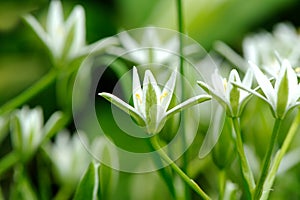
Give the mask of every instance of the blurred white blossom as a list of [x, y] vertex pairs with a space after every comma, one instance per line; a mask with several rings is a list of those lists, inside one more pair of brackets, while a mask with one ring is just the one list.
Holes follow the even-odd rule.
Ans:
[[71, 136], [69, 132], [65, 131], [62, 131], [56, 136], [54, 144], [49, 145], [46, 149], [48, 153], [51, 160], [52, 160], [57, 177], [61, 183], [73, 186], [78, 183], [78, 182], [91, 161], [90, 155], [84, 147], [83, 144], [88, 144], [87, 139], [82, 131], [80, 134], [76, 133]]
[[244, 39], [243, 44], [243, 50], [245, 59], [254, 63], [261, 68], [266, 72], [272, 76], [275, 77], [278, 73], [280, 69], [280, 64], [278, 61], [276, 54], [283, 58], [287, 59], [291, 64], [295, 68], [300, 66], [300, 36], [294, 26], [287, 24], [281, 23], [276, 25], [272, 33], [264, 32], [250, 36]]
[[24, 18], [34, 31], [41, 40], [47, 47], [56, 61], [68, 61], [76, 58], [82, 56], [86, 55], [94, 51], [101, 50], [110, 45], [116, 44], [116, 40], [113, 38], [111, 38], [100, 40], [92, 45], [86, 46], [85, 42], [85, 15], [84, 8], [78, 4], [73, 10], [66, 21], [64, 19], [64, 15], [62, 5], [59, 0], [52, 0], [49, 7], [46, 25], [45, 30], [42, 26], [33, 16], [29, 14], [24, 16]]
[[216, 50], [226, 57], [231, 62], [245, 72], [249, 67], [248, 61], [250, 61], [258, 66], [265, 73], [269, 76], [273, 77], [277, 76], [280, 70], [280, 62], [278, 57], [286, 59], [289, 61], [299, 77], [300, 73], [300, 35], [296, 29], [292, 24], [286, 23], [279, 23], [274, 27], [273, 32], [262, 31], [259, 33], [252, 34], [248, 36], [244, 39], [242, 44], [243, 52], [244, 57], [242, 58], [238, 55], [229, 47], [225, 44], [221, 42], [217, 42], [215, 46]]
[[61, 118], [62, 114], [59, 112], [54, 113], [50, 118], [44, 126], [44, 121], [43, 112], [41, 108], [37, 107], [33, 109], [30, 109], [26, 106], [21, 109], [14, 112], [12, 119], [11, 128], [11, 132], [12, 144], [15, 150], [19, 152], [23, 160], [30, 158], [35, 151], [40, 145], [47, 135], [55, 125], [57, 121]]

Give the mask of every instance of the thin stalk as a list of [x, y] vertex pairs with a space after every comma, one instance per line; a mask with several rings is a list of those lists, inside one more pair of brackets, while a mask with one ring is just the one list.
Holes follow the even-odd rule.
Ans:
[[200, 186], [184, 172], [176, 165], [173, 161], [161, 148], [157, 140], [157, 137], [152, 137], [151, 140], [152, 145], [164, 161], [168, 163], [173, 170], [179, 175], [186, 184], [205, 200], [210, 200], [211, 198], [199, 187]]
[[[184, 100], [185, 96], [184, 84], [184, 68], [183, 51], [184, 43], [183, 45], [184, 24], [183, 13], [182, 0], [176, 0], [177, 8], [177, 16], [178, 30], [180, 34], [179, 37], [179, 45], [180, 65], [181, 83], [181, 94], [182, 92], [181, 100]], [[188, 164], [188, 156], [185, 152], [185, 154], [183, 154], [183, 171], [186, 172]], [[186, 199], [190, 199], [190, 192], [187, 186], [185, 188], [185, 197]], [[186, 147], [186, 141], [185, 134], [182, 134], [182, 139], [183, 149], [187, 148]], [[183, 124], [183, 128], [184, 126], [184, 122], [182, 122]]]
[[254, 199], [256, 200], [260, 199], [261, 196], [263, 191], [263, 186], [267, 177], [270, 166], [272, 154], [275, 144], [279, 131], [282, 121], [281, 119], [277, 118], [275, 121], [273, 128], [273, 129], [270, 142], [266, 153], [264, 159], [263, 166], [260, 177], [259, 178], [257, 186], [255, 190]]
[[43, 77], [36, 83], [32, 86], [30, 87], [22, 93], [5, 104], [0, 108], [0, 115], [1, 115], [14, 109], [20, 106], [29, 100], [40, 92], [53, 82], [55, 80], [57, 73], [55, 70], [52, 70]]
[[[277, 171], [284, 156], [289, 148], [291, 143], [292, 143], [294, 137], [300, 124], [300, 111], [298, 111], [298, 113], [293, 122], [287, 134], [286, 138], [285, 138], [281, 148], [280, 149], [276, 154], [275, 158], [269, 173], [267, 177], [266, 183], [264, 184], [264, 189], [265, 191], [269, 191], [270, 187], [271, 188], [275, 179]], [[264, 198], [267, 198], [269, 193], [269, 192], [266, 195]], [[267, 183], [267, 186], [265, 186], [266, 185]]]
[[226, 183], [226, 173], [225, 169], [221, 169], [219, 172], [219, 200], [223, 200], [224, 199], [224, 195]]
[[[175, 188], [173, 184], [172, 174], [169, 173], [166, 168], [160, 168], [162, 169], [158, 170], [159, 175], [162, 177], [166, 184], [173, 198], [176, 199], [176, 195]], [[156, 159], [156, 156], [153, 156], [154, 162], [158, 167], [162, 166], [162, 162], [164, 162], [160, 159]], [[151, 142], [149, 142], [149, 145], [152, 151], [155, 151], [155, 147], [153, 146]]]
[[244, 150], [243, 143], [240, 130], [240, 126], [239, 123], [238, 118], [233, 117], [232, 120], [233, 126], [236, 136], [236, 146], [239, 158], [240, 158], [240, 163], [243, 177], [247, 185], [247, 190], [250, 194], [250, 196], [252, 195], [252, 191], [253, 191], [255, 187], [255, 183], [253, 175]]

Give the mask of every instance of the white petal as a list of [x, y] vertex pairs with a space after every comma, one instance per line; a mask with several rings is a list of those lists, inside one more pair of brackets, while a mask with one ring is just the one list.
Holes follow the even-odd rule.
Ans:
[[63, 12], [62, 5], [60, 1], [51, 1], [48, 13], [47, 20], [47, 31], [49, 35], [51, 42], [51, 48], [54, 55], [54, 56], [58, 56], [61, 55], [65, 38], [65, 32]]
[[249, 68], [246, 73], [242, 82], [243, 85], [245, 85], [245, 87], [251, 88], [253, 81], [253, 72], [251, 68]]
[[135, 66], [133, 68], [133, 77], [132, 90], [134, 107], [145, 117], [145, 104], [143, 104], [143, 98], [144, 100], [143, 92], [141, 88], [139, 76], [137, 70]]
[[297, 76], [295, 72], [292, 68], [288, 60], [283, 60], [282, 65], [285, 65], [287, 69], [288, 83], [288, 91], [289, 95], [288, 100], [288, 105], [291, 104], [295, 103], [298, 99], [299, 98], [298, 93], [299, 93], [298, 88], [298, 81]]
[[[269, 102], [272, 106], [272, 107], [276, 106], [276, 101], [277, 101], [275, 92], [273, 87], [270, 81], [269, 80], [261, 71], [254, 63], [250, 62], [249, 63], [253, 70], [256, 78], [259, 85]], [[257, 96], [256, 93], [255, 95]]]
[[133, 117], [139, 122], [145, 122], [144, 118], [137, 111], [137, 110], [130, 105], [125, 102], [119, 98], [109, 93], [102, 92], [102, 93], [97, 94], [103, 97], [125, 112], [129, 114]]
[[38, 21], [31, 15], [25, 15], [24, 18], [25, 20], [31, 27], [35, 32], [37, 35], [48, 48], [49, 48], [49, 44], [50, 44], [49, 38], [47, 34]]
[[75, 30], [74, 36], [70, 49], [69, 56], [72, 58], [78, 56], [76, 55], [79, 51], [85, 44], [85, 15], [84, 10], [82, 6], [77, 5], [73, 10], [66, 22], [66, 32], [69, 32], [72, 28], [74, 25], [74, 32]]
[[175, 70], [171, 75], [162, 92], [161, 96], [159, 97], [159, 101], [164, 112], [168, 109], [170, 102], [171, 101], [175, 86], [176, 80], [176, 76], [177, 72]]
[[185, 101], [174, 107], [166, 112], [166, 117], [167, 117], [176, 113], [184, 109], [195, 105], [200, 103], [211, 99], [211, 96], [209, 95], [200, 95], [193, 97]]
[[271, 104], [269, 100], [254, 90], [250, 89], [251, 88], [247, 88], [243, 85], [235, 82], [230, 83], [232, 84], [243, 90], [244, 90], [260, 98], [272, 106], [273, 109], [274, 107], [275, 106]]
[[241, 84], [242, 83], [240, 79], [239, 75], [236, 69], [232, 69], [229, 75], [228, 82], [226, 88], [227, 86], [226, 92], [226, 96], [228, 99], [229, 101], [230, 97], [230, 93], [233, 87], [230, 83], [232, 82], [236, 82]]
[[151, 84], [153, 87], [155, 91], [157, 99], [157, 102], [159, 102], [159, 98], [161, 95], [161, 91], [157, 84], [157, 83], [151, 71], [150, 70], [146, 70], [143, 83], [143, 87], [144, 97], [145, 95], [145, 91], [146, 93], [149, 84]]

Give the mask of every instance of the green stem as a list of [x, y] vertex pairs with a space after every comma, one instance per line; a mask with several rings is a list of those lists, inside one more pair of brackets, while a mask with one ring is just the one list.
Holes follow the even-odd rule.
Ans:
[[219, 200], [223, 200], [224, 199], [224, 195], [226, 183], [226, 173], [225, 169], [221, 169], [219, 172]]
[[273, 129], [270, 142], [266, 153], [264, 159], [263, 166], [259, 180], [257, 186], [255, 190], [254, 199], [260, 199], [261, 196], [263, 191], [263, 186], [267, 177], [270, 166], [272, 154], [279, 131], [282, 121], [281, 119], [277, 118], [275, 121], [273, 128]]
[[299, 110], [297, 115], [294, 120], [289, 130], [280, 150], [278, 150], [274, 159], [274, 161], [271, 168], [266, 181], [267, 186], [264, 185], [264, 191], [267, 191], [267, 193], [263, 195], [265, 199], [266, 198], [267, 198], [269, 193], [268, 191], [272, 186], [277, 172], [281, 162], [289, 147], [292, 142], [295, 135], [300, 124], [300, 110]]
[[[159, 175], [162, 177], [166, 184], [173, 198], [176, 199], [176, 193], [175, 188], [173, 184], [172, 174], [169, 172], [168, 172], [166, 168], [160, 168], [162, 169], [158, 170]], [[162, 160], [161, 159], [157, 159], [157, 158], [156, 154], [155, 156], [153, 155], [154, 162], [158, 167], [163, 166]], [[149, 145], [152, 151], [155, 151], [155, 149], [151, 142], [149, 140]]]
[[9, 169], [13, 166], [18, 162], [19, 158], [17, 153], [13, 151], [14, 152], [11, 152], [5, 156], [5, 157], [0, 160], [0, 178], [1, 176], [5, 171]]
[[[184, 44], [183, 42], [184, 26], [183, 11], [182, 0], [176, 0], [177, 8], [177, 16], [178, 30], [180, 34], [179, 37], [179, 48], [180, 64], [181, 84], [181, 91], [182, 95], [181, 100], [184, 100], [185, 96], [184, 81], [184, 67], [183, 50]], [[185, 154], [183, 154], [183, 171], [186, 172], [188, 165], [188, 156], [185, 152]], [[190, 199], [190, 192], [188, 188], [188, 186], [186, 186], [185, 189], [185, 199]], [[186, 141], [185, 134], [182, 134], [182, 139], [183, 149], [187, 148], [186, 147]], [[184, 121], [183, 123], [183, 127], [185, 127], [184, 125]]]
[[254, 191], [255, 185], [253, 174], [250, 167], [244, 150], [242, 138], [240, 130], [240, 126], [239, 123], [238, 118], [234, 117], [230, 119], [232, 119], [233, 126], [236, 136], [236, 146], [239, 158], [240, 158], [240, 163], [243, 176], [244, 179], [247, 185], [247, 190], [251, 196], [253, 189]]
[[54, 81], [56, 77], [57, 73], [55, 70], [52, 70], [36, 83], [32, 86], [16, 97], [11, 100], [5, 104], [0, 108], [0, 115], [1, 115], [14, 109], [20, 106], [29, 100], [40, 92]]
[[194, 180], [193, 180], [176, 165], [173, 161], [161, 148], [157, 140], [157, 136], [156, 138], [155, 136], [151, 138], [151, 142], [153, 146], [155, 149], [165, 162], [167, 162], [174, 171], [182, 178], [185, 183], [205, 200], [210, 200], [210, 197], [198, 186]]

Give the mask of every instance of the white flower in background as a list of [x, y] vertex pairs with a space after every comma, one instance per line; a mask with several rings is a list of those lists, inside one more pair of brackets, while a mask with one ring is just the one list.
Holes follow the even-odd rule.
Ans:
[[245, 60], [250, 61], [254, 63], [271, 76], [276, 77], [280, 69], [280, 63], [277, 58], [277, 54], [281, 57], [287, 59], [296, 70], [298, 74], [300, 69], [296, 69], [300, 66], [300, 36], [295, 28], [290, 24], [281, 23], [274, 27], [273, 33], [264, 32], [250, 36], [244, 39], [243, 44], [243, 49]]
[[107, 50], [112, 54], [117, 56], [122, 55], [127, 59], [137, 64], [141, 64], [141, 65], [150, 63], [165, 64], [173, 63], [176, 59], [177, 55], [174, 54], [174, 52], [179, 53], [179, 38], [175, 37], [172, 37], [166, 41], [162, 41], [162, 40], [157, 29], [153, 27], [148, 27], [140, 30], [140, 32], [136, 31], [141, 34], [137, 35], [143, 37], [140, 39], [136, 39], [135, 35], [131, 35], [125, 31], [120, 33], [118, 36], [119, 42], [120, 40], [121, 47], [113, 47]]
[[81, 131], [80, 135], [77, 133], [71, 136], [69, 132], [63, 131], [57, 134], [54, 144], [49, 145], [46, 149], [48, 153], [50, 158], [52, 161], [59, 180], [62, 184], [66, 184], [68, 185], [75, 186], [78, 182], [91, 161], [90, 155], [84, 147], [83, 144], [88, 144], [85, 135]]
[[51, 132], [56, 123], [62, 116], [61, 112], [57, 112], [52, 115], [44, 126], [44, 120], [43, 113], [42, 109], [38, 107], [33, 109], [29, 109], [28, 107], [24, 107], [20, 110], [18, 110], [12, 115], [11, 132], [12, 144], [14, 149], [20, 153], [22, 159], [26, 161], [29, 157], [30, 158], [35, 151], [40, 145], [47, 136], [47, 134]]
[[168, 117], [178, 112], [183, 109], [208, 100], [212, 98], [208, 95], [201, 95], [191, 98], [176, 106], [168, 110], [171, 99], [174, 91], [176, 79], [176, 71], [173, 72], [162, 91], [157, 84], [157, 83], [150, 70], [146, 70], [143, 83], [143, 87], [142, 88], [140, 82], [137, 70], [134, 66], [133, 71], [133, 92], [132, 96], [134, 104], [134, 108], [117, 97], [111, 94], [107, 93], [98, 93], [102, 96], [115, 105], [135, 118], [137, 122], [141, 124], [146, 126], [146, 130], [148, 134], [155, 134], [159, 132], [163, 127]]
[[211, 76], [212, 87], [202, 81], [198, 81], [198, 83], [206, 92], [214, 97], [224, 108], [229, 116], [234, 117], [239, 117], [245, 105], [251, 94], [251, 93], [245, 91], [238, 88], [231, 83], [236, 82], [247, 87], [251, 87], [252, 84], [253, 74], [251, 70], [248, 70], [242, 82], [238, 73], [235, 69], [231, 70], [228, 81], [219, 74], [217, 68]]
[[269, 104], [275, 117], [280, 119], [284, 118], [287, 112], [300, 104], [298, 100], [300, 96], [300, 83], [299, 85], [296, 73], [292, 68], [288, 60], [283, 60], [281, 66], [278, 76], [275, 79], [275, 83], [274, 88], [271, 82], [267, 77], [254, 63], [250, 63], [259, 86], [264, 94], [262, 95], [255, 91], [238, 83], [233, 83], [243, 89], [255, 95], [263, 100]]
[[272, 33], [266, 32], [266, 31], [250, 35], [243, 40], [243, 50], [244, 58], [241, 57], [225, 44], [221, 42], [216, 42], [215, 49], [224, 56], [236, 66], [240, 68], [241, 70], [246, 71], [249, 67], [248, 61], [252, 62], [258, 66], [267, 74], [272, 77], [276, 77], [279, 73], [281, 64], [278, 60], [278, 57], [288, 59], [298, 76], [300, 76], [300, 36], [294, 26], [290, 24], [286, 23], [281, 23], [276, 25]]
[[85, 41], [85, 15], [83, 6], [78, 5], [74, 8], [72, 12], [66, 21], [64, 19], [64, 15], [61, 2], [58, 0], [52, 0], [49, 8], [46, 25], [46, 29], [44, 29], [40, 23], [31, 15], [24, 16], [26, 21], [36, 33], [41, 40], [47, 47], [50, 51], [55, 60], [59, 60], [60, 61], [65, 60], [69, 61], [78, 57], [86, 55], [93, 51], [100, 50], [108, 46], [116, 43], [116, 39], [112, 38], [101, 40], [91, 45], [86, 46]]

